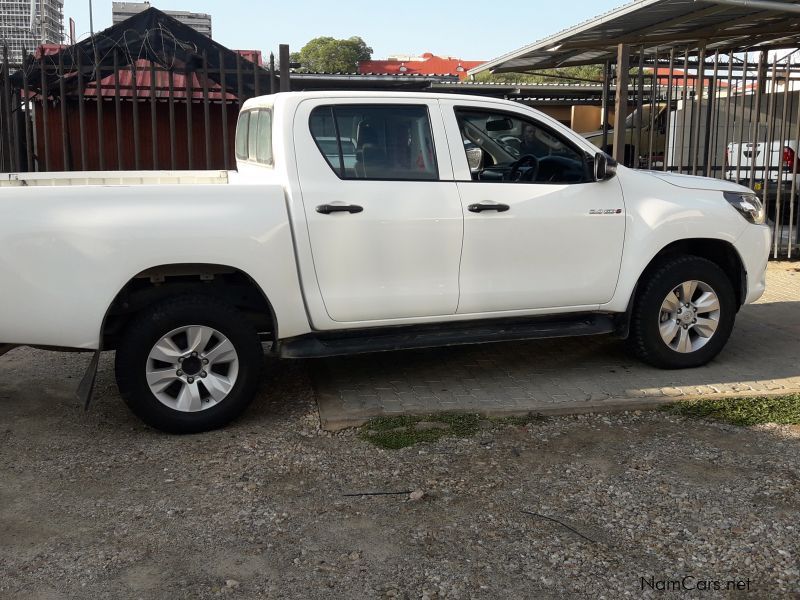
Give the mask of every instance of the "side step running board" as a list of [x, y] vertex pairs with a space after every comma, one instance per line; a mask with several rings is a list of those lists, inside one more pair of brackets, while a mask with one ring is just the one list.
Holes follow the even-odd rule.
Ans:
[[619, 329], [615, 316], [606, 314], [582, 313], [570, 316], [530, 319], [466, 321], [430, 326], [408, 326], [364, 329], [332, 333], [315, 333], [284, 340], [278, 343], [277, 354], [283, 358], [300, 358], [325, 357], [413, 349], [537, 339], [605, 334], [612, 333]]

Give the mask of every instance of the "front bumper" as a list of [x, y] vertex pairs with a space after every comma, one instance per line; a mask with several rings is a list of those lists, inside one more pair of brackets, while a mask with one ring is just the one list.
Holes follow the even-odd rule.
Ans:
[[763, 294], [766, 288], [766, 272], [772, 238], [771, 229], [765, 225], [749, 225], [736, 242], [736, 248], [742, 260], [745, 269], [747, 280], [746, 294], [743, 304], [749, 304], [759, 299]]

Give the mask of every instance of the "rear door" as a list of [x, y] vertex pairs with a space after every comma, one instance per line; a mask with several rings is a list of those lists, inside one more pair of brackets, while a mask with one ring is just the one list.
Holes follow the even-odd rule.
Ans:
[[371, 101], [310, 99], [301, 103], [296, 113], [294, 130], [297, 166], [315, 273], [327, 315], [332, 323], [314, 322], [320, 330], [341, 323], [364, 323], [455, 314], [458, 301], [458, 275], [463, 229], [462, 209], [452, 172], [440, 110], [437, 100], [405, 99]]
[[[453, 166], [465, 215], [463, 252], [461, 265], [459, 314], [545, 309], [595, 307], [612, 299], [619, 275], [625, 231], [625, 209], [621, 186], [617, 178], [596, 183], [588, 174], [585, 151], [549, 125], [526, 113], [500, 108], [487, 108], [485, 103], [456, 100], [442, 100], [443, 115], [452, 148]], [[472, 154], [473, 164], [470, 170], [467, 153]]]

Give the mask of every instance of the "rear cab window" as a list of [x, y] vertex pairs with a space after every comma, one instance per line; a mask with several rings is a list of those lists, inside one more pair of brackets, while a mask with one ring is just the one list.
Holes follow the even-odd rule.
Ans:
[[236, 140], [235, 144], [236, 156], [238, 160], [270, 167], [274, 165], [272, 134], [272, 110], [268, 108], [261, 108], [242, 112], [237, 123]]
[[354, 105], [317, 106], [311, 113], [309, 123], [310, 130], [319, 151], [335, 174], [342, 179], [428, 181], [439, 181], [439, 169], [437, 164], [430, 119], [427, 107], [423, 105]]

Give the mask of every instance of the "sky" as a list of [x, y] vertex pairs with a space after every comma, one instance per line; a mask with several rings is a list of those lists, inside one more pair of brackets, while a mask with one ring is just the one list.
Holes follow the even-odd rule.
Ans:
[[[340, 38], [360, 36], [374, 49], [373, 58], [379, 59], [395, 54], [417, 55], [427, 52], [469, 60], [489, 60], [543, 38], [623, 4], [629, 0], [571, 0], [567, 3], [551, 0], [528, 0], [524, 2], [499, 2], [408, 0], [402, 2], [319, 0], [248, 1], [242, 0], [151, 0], [151, 5], [160, 9], [187, 10], [212, 14], [213, 39], [232, 49], [251, 49], [276, 52], [279, 44], [288, 42], [291, 51], [298, 51], [310, 39], [320, 36]], [[68, 31], [68, 17], [75, 19], [78, 40], [89, 32], [89, 0], [64, 0], [65, 31]], [[111, 0], [93, 0], [94, 30], [99, 31], [111, 25]]]

